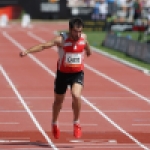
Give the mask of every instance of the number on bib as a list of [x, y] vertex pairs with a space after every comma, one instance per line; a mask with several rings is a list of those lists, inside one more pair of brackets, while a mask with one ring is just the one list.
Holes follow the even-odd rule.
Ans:
[[80, 65], [81, 65], [82, 60], [82, 56], [81, 53], [66, 53], [65, 62], [66, 65], [71, 65], [72, 67], [75, 66], [73, 67]]

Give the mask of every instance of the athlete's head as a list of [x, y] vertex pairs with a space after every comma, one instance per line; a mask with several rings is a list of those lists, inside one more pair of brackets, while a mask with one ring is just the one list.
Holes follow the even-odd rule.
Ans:
[[69, 23], [69, 32], [72, 39], [76, 41], [81, 37], [82, 29], [84, 28], [84, 24], [82, 20], [79, 18], [74, 18], [70, 20]]

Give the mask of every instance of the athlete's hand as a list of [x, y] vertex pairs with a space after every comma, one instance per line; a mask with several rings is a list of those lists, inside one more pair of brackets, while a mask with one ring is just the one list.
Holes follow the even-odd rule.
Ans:
[[20, 57], [23, 57], [27, 55], [27, 53], [25, 52], [20, 52], [19, 56], [20, 54]]

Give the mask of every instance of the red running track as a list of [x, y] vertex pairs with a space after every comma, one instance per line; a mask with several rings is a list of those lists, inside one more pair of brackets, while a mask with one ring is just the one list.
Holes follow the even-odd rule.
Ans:
[[0, 38], [1, 42], [0, 59], [0, 92], [0, 99], [1, 105], [0, 109], [1, 113], [0, 126], [1, 130], [0, 139], [0, 149], [48, 149], [79, 149], [100, 149], [104, 150], [113, 149], [122, 149], [124, 150], [129, 149], [133, 150], [150, 149], [150, 125], [149, 114], [150, 102], [148, 88], [150, 85], [150, 78], [141, 72], [126, 66], [106, 57], [94, 52], [91, 58], [85, 60], [85, 85], [83, 93], [82, 102], [81, 122], [83, 133], [82, 139], [77, 140], [73, 138], [72, 131], [72, 121], [71, 98], [69, 91], [67, 93], [65, 101], [59, 119], [59, 124], [61, 131], [61, 138], [58, 140], [53, 139], [51, 132], [51, 109], [53, 101], [53, 90], [54, 74], [56, 70], [57, 52], [53, 49], [49, 49], [39, 53], [22, 58], [18, 55], [20, 51], [44, 41], [49, 40], [54, 36], [54, 31], [63, 29], [67, 27], [66, 23], [62, 24], [47, 24], [38, 23], [33, 25], [33, 28], [23, 29], [17, 25], [13, 25], [9, 28], [1, 30]]

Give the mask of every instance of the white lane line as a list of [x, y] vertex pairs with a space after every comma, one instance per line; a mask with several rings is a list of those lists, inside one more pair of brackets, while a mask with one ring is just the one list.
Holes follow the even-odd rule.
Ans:
[[[145, 145], [140, 142], [134, 137], [127, 132], [116, 123], [112, 120], [100, 110], [93, 104], [89, 101], [83, 96], [81, 96], [82, 100], [88, 105], [92, 108], [104, 118], [111, 124], [115, 127], [121, 132], [131, 139], [133, 141], [142, 148], [146, 150], [149, 150], [149, 148], [145, 146]], [[55, 73], [51, 70], [44, 64], [34, 56], [31, 54], [27, 55], [37, 64], [41, 67], [48, 73], [52, 76], [55, 77]], [[3, 35], [10, 41], [15, 45], [22, 51], [26, 50], [25, 49], [22, 45], [15, 40], [8, 34], [5, 32], [3, 32]]]
[[31, 37], [35, 39], [40, 42], [45, 43], [46, 41], [40, 37], [35, 35], [36, 34], [31, 33], [33, 32], [28, 31], [27, 34]]
[[[115, 148], [116, 149], [120, 149], [120, 148], [124, 149], [125, 147], [121, 146], [118, 147], [114, 146], [110, 148], [111, 147], [105, 146], [101, 146], [99, 147], [93, 147], [95, 149], [99, 150], [108, 149], [108, 148], [111, 149]], [[16, 148], [14, 149], [11, 150], [42, 150], [44, 149], [34, 148]], [[133, 150], [133, 148], [139, 150], [139, 148], [137, 147], [126, 147], [128, 150]], [[78, 147], [78, 149], [78, 150], [89, 149], [88, 147]], [[60, 149], [62, 150], [66, 150], [66, 148], [62, 148]], [[77, 148], [74, 148], [74, 150], [76, 150]], [[47, 149], [50, 150], [51, 150], [51, 148]], [[4, 150], [5, 149], [0, 149], [0, 150]], [[68, 144], [64, 145], [67, 146], [67, 145]], [[92, 148], [92, 147], [89, 148], [93, 149]], [[67, 148], [68, 150], [70, 149], [68, 148]], [[59, 146], [61, 147], [61, 145]]]
[[71, 140], [73, 141], [69, 141], [71, 142], [67, 144], [67, 143], [58, 144], [60, 147], [60, 145], [65, 146], [66, 145], [71, 146], [72, 144], [77, 147], [83, 146], [87, 146], [87, 148], [90, 147], [94, 147], [95, 149], [95, 145], [97, 148], [97, 146], [102, 147], [100, 146], [104, 146], [112, 148], [113, 147], [114, 148], [115, 147], [119, 147], [117, 148], [122, 147], [122, 148], [129, 147], [133, 147], [140, 148], [136, 145], [133, 145], [129, 143], [127, 144], [123, 144], [115, 143], [115, 141], [113, 142], [112, 143], [107, 141], [107, 142], [96, 143], [92, 142], [94, 143], [90, 142], [85, 142], [81, 140]]
[[51, 146], [54, 150], [58, 150], [51, 140], [46, 133], [42, 128], [41, 126], [31, 111], [27, 105], [19, 92], [13, 83], [10, 78], [7, 74], [3, 67], [0, 65], [0, 70], [5, 78], [6, 80], [9, 84], [19, 100], [20, 100], [21, 103], [29, 115], [35, 125], [39, 131], [40, 131], [47, 141], [50, 146], [51, 144]]
[[[103, 110], [103, 112], [108, 113], [150, 113], [150, 110], [142, 110], [144, 111], [140, 110], [139, 111], [137, 110]], [[26, 111], [24, 110], [0, 110], [0, 113], [26, 113]], [[31, 112], [38, 113], [50, 113], [53, 111], [51, 110], [34, 110]], [[95, 113], [95, 111], [93, 110], [81, 110], [82, 113]], [[61, 110], [62, 113], [72, 113], [72, 110]]]
[[[23, 110], [0, 110], [1, 113], [11, 113], [9, 112], [14, 113], [23, 113], [27, 111]], [[40, 113], [50, 113], [53, 111], [51, 110], [34, 110], [31, 112]], [[82, 110], [81, 112], [89, 113], [94, 112], [96, 111], [90, 110]], [[72, 110], [61, 110], [62, 114], [63, 112], [66, 113], [68, 112], [69, 114], [71, 112], [72, 114]]]
[[15, 124], [13, 125], [20, 124], [19, 122], [0, 122], [0, 125], [12, 125]]
[[[72, 123], [59, 123], [60, 126], [72, 126]], [[88, 124], [90, 123], [87, 124], [81, 123], [81, 126], [98, 126], [98, 124]]]
[[15, 140], [5, 139], [0, 139], [0, 143], [14, 143], [18, 142], [16, 143], [21, 142], [30, 142], [30, 140], [21, 140], [23, 139], [19, 140]]
[[102, 112], [111, 113], [150, 113], [150, 111], [149, 110], [145, 111], [147, 110], [105, 110]]
[[[29, 148], [16, 148], [12, 149], [11, 147], [11, 150], [43, 150], [43, 148], [31, 148], [27, 147]], [[45, 150], [47, 148], [48, 150], [52, 150], [52, 148], [49, 148], [48, 146], [48, 149], [45, 145]], [[66, 148], [64, 149], [62, 148], [61, 150], [66, 150]], [[5, 149], [0, 149], [0, 150], [4, 150]], [[37, 143], [37, 145], [38, 145], [38, 144]], [[8, 150], [8, 149], [7, 148], [7, 150]]]
[[124, 85], [119, 82], [108, 76], [103, 73], [101, 73], [101, 72], [97, 70], [92, 67], [88, 66], [90, 65], [85, 64], [85, 67], [99, 76], [100, 76], [109, 81], [113, 83], [127, 91], [132, 94], [149, 103], [150, 103], [150, 99], [149, 99], [146, 97], [142, 95], [128, 87]]
[[[126, 100], [126, 101], [130, 99], [130, 101], [133, 100], [137, 100], [137, 97], [100, 97], [94, 96], [96, 97], [92, 96], [87, 96], [88, 99], [96, 100], [94, 99], [98, 100], [96, 99], [101, 100]], [[25, 99], [43, 99], [41, 100], [46, 99], [54, 99], [54, 97], [53, 96], [49, 96], [45, 97], [47, 96], [39, 97], [32, 97], [24, 96]], [[8, 96], [6, 97], [0, 96], [0, 99], [14, 99], [17, 97], [12, 96]], [[64, 97], [67, 99], [71, 99], [73, 97], [69, 96]]]
[[150, 124], [132, 124], [132, 126], [150, 126]]

